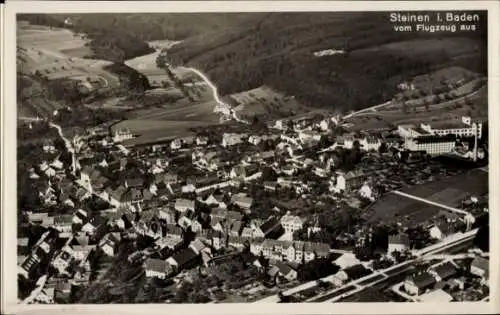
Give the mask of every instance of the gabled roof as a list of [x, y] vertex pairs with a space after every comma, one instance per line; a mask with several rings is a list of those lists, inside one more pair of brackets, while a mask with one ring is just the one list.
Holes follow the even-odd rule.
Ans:
[[191, 247], [198, 252], [199, 252], [205, 248], [206, 247], [204, 243], [199, 239], [196, 239], [190, 243], [190, 247]]
[[228, 211], [227, 209], [219, 208], [214, 208], [216, 209], [212, 209], [211, 213], [211, 217], [214, 218], [219, 218], [223, 219], [227, 217], [228, 215]]
[[172, 259], [177, 262], [178, 266], [182, 266], [189, 262], [190, 261], [196, 258], [198, 255], [193, 249], [189, 248], [186, 249], [172, 256]]
[[195, 205], [195, 201], [193, 200], [185, 199], [181, 198], [177, 198], [175, 202], [175, 207], [185, 207], [187, 208], [194, 209]]
[[260, 228], [264, 234], [267, 234], [275, 229], [280, 226], [280, 222], [274, 217], [273, 217], [269, 219], [260, 226]]
[[65, 214], [62, 214], [54, 216], [54, 224], [67, 224], [71, 225], [73, 220], [73, 215]]
[[434, 268], [434, 270], [439, 277], [444, 280], [449, 278], [456, 274], [457, 274], [457, 270], [454, 265], [450, 262], [447, 262]]
[[151, 270], [156, 272], [160, 272], [164, 273], [166, 271], [167, 267], [167, 265], [165, 261], [160, 259], [154, 259], [148, 258], [145, 262], [145, 269], [147, 270]]
[[415, 275], [412, 278], [414, 284], [420, 289], [424, 289], [429, 287], [435, 284], [436, 282], [435, 277], [434, 277], [430, 274], [426, 272], [421, 274]]
[[289, 265], [280, 261], [278, 261], [274, 264], [279, 268], [279, 271], [281, 274], [286, 276], [287, 275], [293, 270]]
[[244, 195], [238, 194], [237, 195], [233, 195], [231, 199], [231, 203], [235, 203], [242, 206], [250, 207], [253, 201], [253, 198]]

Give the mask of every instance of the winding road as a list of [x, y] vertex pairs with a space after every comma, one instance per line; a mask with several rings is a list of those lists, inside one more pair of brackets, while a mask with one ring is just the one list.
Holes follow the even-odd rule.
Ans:
[[214, 99], [219, 105], [214, 109], [214, 112], [221, 112], [232, 117], [232, 118], [238, 122], [248, 124], [248, 122], [244, 120], [239, 118], [236, 113], [231, 107], [232, 106], [221, 100], [220, 95], [219, 97], [218, 89], [215, 84], [211, 82], [207, 76], [197, 69], [192, 67], [188, 67], [187, 69], [195, 73], [206, 82], [207, 85], [211, 88]]

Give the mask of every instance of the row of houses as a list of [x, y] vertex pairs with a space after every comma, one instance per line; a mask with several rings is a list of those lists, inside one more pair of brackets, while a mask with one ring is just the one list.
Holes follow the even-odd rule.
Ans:
[[[420, 296], [433, 290], [438, 283], [446, 282], [451, 287], [458, 287], [463, 290], [464, 285], [463, 281], [458, 277], [459, 271], [456, 265], [451, 262], [446, 262], [422, 272], [413, 275], [404, 282], [403, 285], [404, 289], [409, 295]], [[479, 256], [474, 258], [470, 266], [470, 273], [486, 281], [489, 276], [489, 260]]]

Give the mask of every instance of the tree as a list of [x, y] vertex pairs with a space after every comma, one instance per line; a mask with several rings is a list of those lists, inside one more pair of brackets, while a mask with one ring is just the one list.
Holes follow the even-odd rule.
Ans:
[[384, 142], [382, 142], [378, 150], [378, 152], [382, 154], [388, 152], [388, 148], [386, 143]]

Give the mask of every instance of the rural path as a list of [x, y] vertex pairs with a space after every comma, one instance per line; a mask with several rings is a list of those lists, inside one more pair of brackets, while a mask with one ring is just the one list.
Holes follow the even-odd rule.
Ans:
[[468, 215], [470, 213], [469, 212], [459, 209], [451, 207], [444, 205], [443, 204], [428, 200], [424, 198], [419, 197], [398, 191], [392, 191], [392, 193], [411, 199], [419, 201], [438, 207], [442, 208], [449, 211], [464, 215]]
[[369, 111], [373, 111], [381, 107], [386, 106], [391, 103], [391, 101], [387, 101], [387, 102], [369, 107], [355, 112], [353, 112], [342, 117], [343, 120], [348, 119], [356, 115]]
[[187, 69], [195, 73], [206, 82], [209, 87], [211, 88], [214, 99], [218, 104], [219, 107], [220, 105], [221, 111], [220, 109], [219, 111], [217, 106], [214, 110], [214, 112], [230, 113], [229, 114], [232, 118], [238, 122], [248, 124], [248, 122], [244, 120], [239, 118], [236, 113], [231, 107], [230, 105], [221, 100], [219, 96], [218, 89], [215, 84], [210, 81], [208, 77], [199, 70], [195, 68], [191, 67], [189, 67], [185, 69]]

